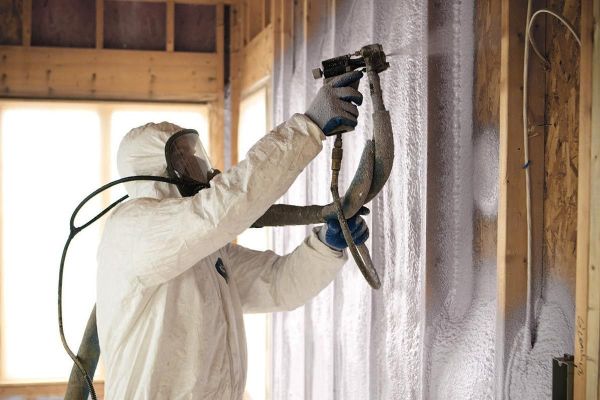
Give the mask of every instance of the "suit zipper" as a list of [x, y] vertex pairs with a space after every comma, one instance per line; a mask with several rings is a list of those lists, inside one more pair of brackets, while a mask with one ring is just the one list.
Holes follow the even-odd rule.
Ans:
[[217, 278], [218, 292], [220, 300], [222, 311], [225, 317], [227, 325], [227, 329], [226, 342], [230, 364], [230, 370], [231, 394], [231, 399], [236, 400], [235, 396], [234, 383], [234, 374], [233, 376], [234, 361], [232, 355], [232, 351], [230, 339], [231, 323], [223, 300], [224, 294], [223, 294], [220, 280], [221, 276], [218, 277], [214, 276], [215, 271], [213, 271], [213, 278]]

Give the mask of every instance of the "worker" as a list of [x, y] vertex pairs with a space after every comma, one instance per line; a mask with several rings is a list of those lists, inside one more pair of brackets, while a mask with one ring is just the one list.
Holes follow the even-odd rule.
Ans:
[[[304, 168], [322, 150], [322, 140], [341, 125], [356, 126], [361, 95], [354, 87], [363, 75], [356, 71], [336, 77], [321, 88], [305, 114], [296, 114], [258, 141], [248, 152], [245, 159], [224, 173], [213, 170], [196, 132], [182, 129], [171, 123], [148, 124], [130, 131], [121, 142], [117, 156], [118, 171], [122, 176], [153, 175], [175, 177], [181, 182], [176, 186], [161, 182], [147, 181], [128, 182], [125, 186], [131, 199], [117, 207], [106, 222], [98, 252], [97, 305], [98, 334], [105, 367], [105, 399], [112, 400], [154, 399], [242, 399], [245, 386], [247, 355], [242, 313], [270, 312], [294, 309], [306, 303], [331, 282], [348, 258], [343, 249], [347, 246], [336, 219], [314, 229], [295, 250], [285, 256], [247, 249], [232, 242], [285, 193]], [[369, 233], [365, 221], [358, 214], [348, 220], [356, 244], [365, 243]]]

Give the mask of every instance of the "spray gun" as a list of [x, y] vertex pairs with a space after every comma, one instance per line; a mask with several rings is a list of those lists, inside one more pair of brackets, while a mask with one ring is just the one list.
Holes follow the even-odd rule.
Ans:
[[380, 44], [370, 44], [353, 53], [322, 61], [322, 69], [317, 68], [312, 71], [316, 80], [322, 77], [326, 80], [349, 71], [364, 68], [369, 80], [370, 95], [373, 106], [373, 138], [366, 142], [357, 171], [344, 196], [340, 198], [338, 188], [338, 180], [343, 154], [341, 133], [351, 131], [352, 127], [341, 127], [337, 132], [332, 153], [332, 173], [331, 190], [334, 201], [327, 205], [317, 205], [299, 206], [283, 204], [276, 204], [270, 207], [265, 214], [251, 226], [253, 227], [319, 224], [336, 217], [340, 222], [345, 240], [349, 245], [349, 249], [361, 272], [371, 287], [377, 289], [382, 285], [371, 260], [368, 250], [365, 245], [356, 246], [353, 242], [347, 225], [345, 216], [351, 217], [357, 213], [363, 205], [372, 200], [382, 189], [390, 175], [394, 157], [394, 144], [390, 116], [384, 105], [380, 83], [379, 73], [385, 71], [389, 66], [386, 60], [386, 56]]
[[[375, 126], [374, 135], [376, 138], [378, 133], [387, 133], [392, 145], [391, 159], [388, 148], [386, 154], [390, 169], [393, 161], [393, 142], [390, 117], [384, 106], [378, 74], [386, 70], [389, 66], [386, 60], [386, 56], [380, 44], [372, 44], [363, 47], [355, 53], [329, 59], [322, 62], [322, 70], [318, 68], [312, 71], [315, 79], [323, 78], [327, 80], [344, 73], [361, 68], [364, 68], [368, 76], [371, 97], [374, 109], [373, 118]], [[371, 287], [378, 290], [381, 285], [380, 279], [374, 266], [367, 247], [364, 243], [358, 246], [354, 244], [345, 216], [351, 217], [357, 211], [350, 207], [343, 207], [339, 193], [338, 180], [343, 156], [342, 141], [342, 133], [354, 129], [350, 127], [343, 127], [338, 130], [332, 151], [332, 162], [331, 167], [332, 173], [330, 190], [332, 194], [334, 209], [348, 247], [359, 269]], [[376, 143], [370, 140], [365, 147], [361, 161], [367, 157], [373, 159], [373, 172], [361, 171], [360, 167], [355, 178], [362, 172], [371, 184], [368, 191], [377, 194], [389, 176], [389, 172], [382, 174], [383, 171], [377, 171], [378, 163], [377, 157], [383, 154], [376, 154], [377, 147]], [[363, 204], [370, 200], [368, 195], [359, 202]], [[386, 175], [377, 177], [375, 181], [380, 181], [380, 186], [372, 179], [377, 175]], [[370, 174], [371, 179], [367, 178]]]
[[359, 50], [354, 53], [336, 57], [322, 61], [322, 68], [316, 68], [312, 70], [313, 76], [316, 80], [322, 78], [328, 79], [357, 69], [365, 68], [379, 74], [389, 68], [389, 64], [386, 60], [386, 56], [380, 44], [372, 44], [364, 46]]

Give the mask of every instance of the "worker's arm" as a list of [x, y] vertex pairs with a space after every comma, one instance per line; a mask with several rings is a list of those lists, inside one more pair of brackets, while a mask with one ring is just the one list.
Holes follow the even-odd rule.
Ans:
[[227, 248], [227, 263], [226, 267], [231, 278], [237, 287], [244, 312], [269, 312], [287, 310], [291, 310], [304, 304], [316, 295], [331, 282], [347, 259], [346, 252], [333, 250], [319, 240], [314, 230], [293, 252], [284, 256], [280, 256], [271, 251], [254, 251], [231, 243]]
[[303, 114], [297, 114], [258, 141], [249, 151], [244, 160], [212, 180], [210, 188], [202, 190], [192, 197], [157, 200], [151, 199], [139, 199], [123, 206], [118, 212], [131, 217], [136, 226], [135, 230], [140, 237], [132, 251], [133, 261], [133, 273], [143, 286], [156, 285], [171, 279], [193, 266], [196, 262], [221, 248], [233, 240], [259, 218], [278, 199], [285, 193], [303, 169], [320, 151], [325, 137], [319, 127]]

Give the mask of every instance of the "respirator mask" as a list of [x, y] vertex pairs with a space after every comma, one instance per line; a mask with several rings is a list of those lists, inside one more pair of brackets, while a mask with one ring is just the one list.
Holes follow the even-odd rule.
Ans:
[[199, 137], [198, 132], [192, 129], [185, 129], [176, 133], [169, 138], [165, 145], [165, 154], [168, 176], [178, 182], [176, 185], [182, 197], [193, 196], [201, 190], [209, 187], [209, 181], [221, 171], [211, 168], [213, 167]]

